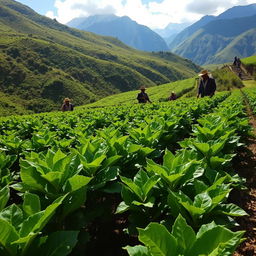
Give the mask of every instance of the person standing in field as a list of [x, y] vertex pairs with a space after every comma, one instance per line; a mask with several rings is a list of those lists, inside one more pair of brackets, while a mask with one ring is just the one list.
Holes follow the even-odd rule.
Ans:
[[65, 98], [63, 102], [63, 106], [62, 104], [61, 110], [62, 112], [69, 111], [73, 111], [74, 109], [74, 108], [73, 104], [70, 103], [70, 99], [69, 98]]
[[207, 70], [203, 70], [199, 73], [199, 77], [201, 77], [199, 84], [197, 99], [198, 98], [201, 96], [201, 97], [208, 96], [212, 97], [215, 93], [216, 89], [216, 84], [215, 79], [212, 78]]
[[146, 90], [145, 86], [144, 86], [140, 87], [141, 92], [137, 95], [138, 104], [139, 103], [145, 103], [149, 102], [152, 103], [149, 98], [146, 92], [144, 91]]
[[176, 100], [177, 98], [177, 96], [173, 90], [169, 98], [167, 99], [170, 101]]

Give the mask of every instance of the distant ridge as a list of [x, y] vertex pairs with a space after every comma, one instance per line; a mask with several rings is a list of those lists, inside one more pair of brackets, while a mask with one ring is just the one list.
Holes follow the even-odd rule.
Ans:
[[124, 43], [136, 49], [146, 51], [167, 51], [168, 47], [166, 43], [163, 38], [149, 28], [145, 26], [139, 24], [126, 16], [120, 17], [113, 15], [95, 15], [87, 18], [77, 18], [72, 20], [67, 24], [68, 26], [106, 36], [111, 36], [117, 38]]
[[201, 65], [215, 63], [220, 63], [232, 61], [233, 57], [236, 55], [242, 57], [246, 57], [256, 53], [256, 46], [255, 41], [249, 41], [254, 40], [253, 29], [256, 28], [256, 4], [252, 4], [247, 6], [237, 6], [228, 10], [216, 17], [212, 16], [206, 16], [181, 32], [174, 38], [170, 45], [171, 51], [183, 57], [188, 58]]

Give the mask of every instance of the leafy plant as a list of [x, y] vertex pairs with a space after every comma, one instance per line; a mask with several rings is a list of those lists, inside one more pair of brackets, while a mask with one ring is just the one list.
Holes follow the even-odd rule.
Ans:
[[176, 220], [172, 228], [172, 232], [169, 232], [165, 226], [157, 223], [151, 223], [144, 229], [139, 229], [139, 240], [146, 246], [138, 246], [132, 247], [128, 246], [123, 249], [127, 250], [130, 256], [155, 256], [159, 255], [174, 256], [181, 256], [222, 255], [231, 256], [238, 245], [243, 241], [242, 237], [244, 233], [243, 231], [233, 232], [221, 226], [216, 225], [214, 222], [202, 226], [196, 234], [192, 228], [188, 225], [183, 217], [179, 215]]

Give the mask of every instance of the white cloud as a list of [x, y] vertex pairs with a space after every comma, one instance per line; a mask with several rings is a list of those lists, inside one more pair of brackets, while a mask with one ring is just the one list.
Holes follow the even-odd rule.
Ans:
[[141, 24], [154, 28], [163, 28], [170, 23], [176, 23], [196, 21], [205, 15], [217, 15], [229, 8], [235, 5], [244, 5], [252, 3], [255, 3], [255, 0], [203, 0], [162, 0], [161, 2], [152, 0], [144, 5], [142, 0], [55, 0], [55, 6], [57, 9], [57, 15], [54, 17], [54, 13], [50, 11], [46, 14], [48, 17], [55, 18], [60, 22], [66, 23], [72, 19], [78, 17], [88, 16], [98, 14], [115, 14], [119, 16], [127, 16]]
[[48, 11], [46, 14], [46, 16], [52, 19], [56, 18], [56, 16], [55, 16], [53, 11]]

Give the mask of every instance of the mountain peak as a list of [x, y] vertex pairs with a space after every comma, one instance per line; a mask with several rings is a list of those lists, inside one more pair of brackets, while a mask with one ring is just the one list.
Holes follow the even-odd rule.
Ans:
[[113, 15], [95, 15], [85, 18], [81, 18], [75, 19], [69, 22], [68, 25], [75, 28], [95, 33], [100, 35], [107, 36], [111, 36], [117, 38], [124, 43], [134, 48], [145, 51], [167, 51], [168, 47], [163, 38], [149, 28], [143, 25], [138, 24], [138, 23], [127, 16], [123, 16], [121, 17]]

